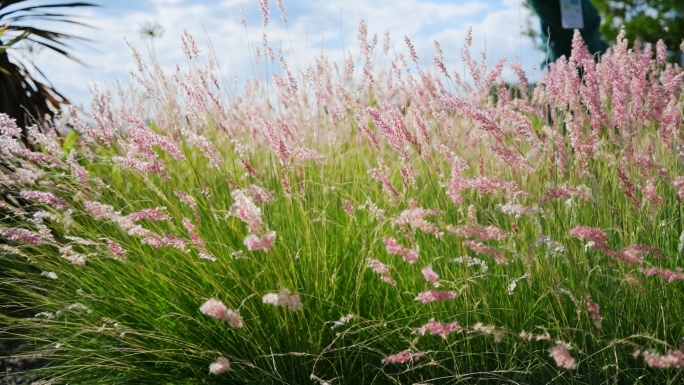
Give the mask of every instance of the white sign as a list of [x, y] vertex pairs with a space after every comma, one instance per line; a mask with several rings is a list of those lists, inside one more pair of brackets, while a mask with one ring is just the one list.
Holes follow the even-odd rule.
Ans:
[[560, 0], [561, 12], [562, 27], [565, 29], [584, 29], [584, 24], [581, 0]]

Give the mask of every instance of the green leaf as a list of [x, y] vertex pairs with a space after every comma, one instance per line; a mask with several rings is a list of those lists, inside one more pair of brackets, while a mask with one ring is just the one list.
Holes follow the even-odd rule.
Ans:
[[[25, 31], [25, 32], [11, 40], [7, 43], [1, 46], [0, 47], [0, 54], [5, 52], [7, 48], [11, 47], [12, 46], [20, 41], [25, 39], [31, 34], [29, 31]], [[8, 26], [5, 26], [0, 32], [0, 36], [4, 30], [8, 28]]]
[[74, 130], [71, 130], [66, 136], [62, 145], [62, 148], [66, 155], [67, 154], [68, 154], [75, 145], [77, 142], [79, 137], [78, 133]]

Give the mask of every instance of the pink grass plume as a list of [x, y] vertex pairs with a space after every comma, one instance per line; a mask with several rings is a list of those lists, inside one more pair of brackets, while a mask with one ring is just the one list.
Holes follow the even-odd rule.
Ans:
[[0, 228], [0, 234], [10, 240], [17, 241], [30, 245], [35, 246], [42, 246], [45, 242], [41, 235], [27, 229], [19, 228]]
[[414, 300], [424, 303], [428, 303], [438, 301], [442, 301], [451, 300], [456, 298], [456, 293], [449, 291], [443, 291], [429, 290], [419, 294]]
[[157, 221], [162, 221], [171, 219], [171, 217], [163, 212], [163, 208], [158, 208], [154, 209], [144, 209], [140, 211], [130, 214], [127, 217], [130, 221], [134, 222], [142, 220]]
[[249, 251], [259, 250], [268, 251], [274, 246], [276, 238], [276, 231], [269, 231], [261, 237], [253, 234], [249, 234], [244, 241], [245, 246], [247, 247]]
[[423, 352], [418, 352], [414, 353], [410, 350], [405, 350], [405, 351], [392, 355], [385, 357], [382, 361], [383, 364], [403, 364], [411, 361], [418, 360], [426, 354]]
[[227, 308], [222, 302], [217, 300], [213, 298], [211, 298], [201, 305], [200, 312], [213, 318], [224, 321], [228, 321], [230, 326], [233, 328], [239, 328], [243, 326], [243, 321], [241, 316], [235, 311]]
[[669, 282], [673, 282], [679, 280], [684, 280], [684, 272], [681, 267], [677, 267], [675, 271], [667, 269], [663, 269], [656, 267], [649, 268], [642, 268], [641, 271], [644, 275], [649, 276], [658, 276], [665, 279]]
[[269, 11], [269, 4], [268, 0], [260, 0], [259, 3], [259, 8], [262, 13], [263, 25], [265, 27], [268, 25], [270, 12]]
[[421, 272], [423, 276], [428, 282], [434, 283], [436, 287], [438, 285], [436, 285], [439, 281], [439, 275], [433, 270], [431, 266], [427, 266], [421, 270]]
[[370, 258], [366, 258], [366, 262], [368, 267], [374, 272], [379, 275], [380, 275], [382, 280], [392, 285], [396, 285], [396, 281], [392, 278], [389, 270], [387, 266], [378, 260]]
[[684, 352], [681, 350], [676, 350], [670, 349], [664, 356], [650, 351], [642, 351], [637, 350], [634, 355], [637, 356], [641, 354], [649, 367], [663, 369], [677, 368], [678, 369], [684, 368]]
[[197, 46], [193, 37], [184, 29], [181, 39], [182, 44], [181, 45], [183, 53], [191, 60], [198, 58], [200, 52]]
[[574, 358], [570, 354], [570, 345], [564, 342], [560, 341], [556, 341], [556, 345], [551, 349], [549, 351], [549, 356], [554, 359], [557, 366], [570, 370], [576, 369], [576, 363]]
[[30, 190], [20, 190], [20, 196], [25, 199], [37, 200], [42, 203], [50, 205], [56, 208], [65, 209], [68, 207], [67, 203], [62, 199], [57, 197], [51, 193], [47, 192], [36, 191]]
[[215, 375], [217, 375], [225, 372], [229, 370], [230, 370], [230, 363], [228, 359], [224, 357], [220, 357], [219, 359], [211, 364], [210, 363], [209, 370], [210, 374]]
[[443, 337], [441, 338], [447, 339], [448, 335], [452, 333], [462, 332], [463, 328], [456, 321], [448, 323], [437, 322], [433, 319], [430, 319], [428, 323], [425, 324], [419, 328], [413, 330], [412, 334], [417, 334], [422, 336], [428, 333], [431, 335], [439, 335]]
[[407, 263], [413, 264], [418, 260], [418, 254], [413, 250], [405, 248], [398, 243], [394, 238], [386, 237], [382, 239], [386, 247], [386, 250], [391, 254], [401, 255]]
[[[242, 190], [235, 190], [230, 193], [235, 202], [231, 206], [228, 215], [236, 217], [240, 219], [247, 224], [248, 230], [252, 233], [258, 233], [263, 224], [261, 217], [261, 209], [255, 205], [254, 200], [248, 193], [248, 191]], [[253, 242], [254, 240], [249, 241]]]
[[122, 260], [126, 259], [126, 252], [118, 243], [111, 240], [107, 240], [108, 246], [109, 251], [114, 255], [116, 260]]
[[299, 310], [302, 308], [301, 300], [298, 294], [292, 294], [289, 289], [284, 288], [277, 293], [268, 293], [262, 297], [262, 302], [265, 304], [269, 304], [275, 306], [279, 306], [288, 307], [289, 309], [294, 311]]

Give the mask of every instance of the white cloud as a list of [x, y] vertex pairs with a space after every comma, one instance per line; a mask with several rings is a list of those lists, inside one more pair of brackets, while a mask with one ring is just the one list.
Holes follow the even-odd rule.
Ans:
[[152, 3], [156, 5], [174, 5], [179, 4], [184, 0], [151, 0]]
[[[356, 0], [336, 1], [286, 0], [285, 4], [288, 8], [288, 26], [284, 24], [273, 0], [271, 6], [270, 22], [266, 30], [269, 42], [275, 51], [281, 40], [287, 60], [293, 65], [292, 52], [300, 64], [305, 67], [313, 62], [314, 57], [322, 52], [332, 60], [341, 63], [347, 51], [357, 52], [357, 27], [361, 17], [368, 23], [369, 37], [378, 32], [381, 47], [384, 30], [390, 31], [395, 52], [406, 52], [404, 36], [411, 38], [424, 68], [432, 66], [433, 40], [438, 39], [445, 54], [445, 62], [451, 70], [462, 69], [460, 53], [468, 26], [474, 28], [474, 54], [486, 49], [489, 64], [493, 65], [500, 56], [507, 56], [512, 63], [516, 55], [521, 57], [524, 68], [529, 69], [541, 62], [542, 56], [520, 32], [527, 11], [522, 8], [522, 0], [505, 0], [501, 3], [469, 1], [460, 4], [415, 0]], [[178, 62], [184, 68], [186, 61], [180, 49], [180, 36], [184, 28], [195, 37], [203, 53], [209, 52], [206, 36], [210, 39], [225, 76], [230, 79], [235, 72], [242, 80], [255, 74], [249, 54], [253, 55], [255, 46], [261, 45], [263, 29], [257, 0], [226, 0], [212, 4], [192, 4], [178, 0], [151, 0], [155, 7], [149, 12], [131, 11], [119, 16], [107, 16], [106, 9], [81, 11], [90, 23], [95, 25], [100, 29], [91, 30], [69, 25], [69, 32], [87, 36], [97, 41], [96, 50], [79, 49], [77, 55], [92, 68], [84, 68], [67, 60], [45, 53], [38, 55], [37, 63], [57, 88], [78, 103], [88, 104], [88, 85], [91, 81], [112, 85], [115, 78], [125, 78], [127, 72], [135, 68], [122, 38], [128, 37], [141, 52], [145, 52], [146, 42], [137, 35], [140, 25], [146, 21], [157, 21], [166, 32], [154, 42], [156, 56], [163, 68], [170, 69]], [[249, 24], [246, 32], [239, 18], [243, 10]], [[512, 78], [511, 72], [504, 72], [505, 76]], [[261, 74], [265, 77], [262, 63]]]

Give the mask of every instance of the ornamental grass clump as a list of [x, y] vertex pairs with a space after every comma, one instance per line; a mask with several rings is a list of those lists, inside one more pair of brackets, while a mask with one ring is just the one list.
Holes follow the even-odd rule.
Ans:
[[[463, 50], [466, 72], [449, 70], [437, 42], [433, 68], [423, 68], [408, 37], [400, 42], [409, 52], [379, 60], [393, 46], [387, 33], [382, 52], [363, 21], [358, 33], [359, 53], [348, 54], [341, 68], [321, 55], [311, 67], [291, 69], [280, 51], [267, 59], [272, 79], [247, 81], [241, 93], [227, 88], [189, 33], [181, 41], [190, 66], [168, 74], [134, 50], [137, 86], [114, 93], [94, 91], [92, 124], [70, 115], [73, 130], [63, 138], [29, 129], [32, 151], [21, 143], [21, 131], [8, 116], [0, 116], [3, 200], [0, 205], [2, 328], [0, 338], [17, 346], [5, 360], [35, 360], [23, 378], [55, 384], [114, 384], [227, 383], [246, 384], [451, 383], [485, 381], [524, 383], [620, 383], [681, 381], [684, 298], [681, 257], [684, 144], [681, 130], [683, 70], [657, 60], [650, 45], [629, 49], [623, 36], [598, 60], [589, 55], [577, 32], [572, 55], [550, 64], [532, 92], [518, 62], [509, 65], [519, 78], [519, 86], [502, 83], [503, 59], [490, 69], [470, 56], [471, 31]], [[264, 27], [268, 20], [268, 2], [262, 1]]]

